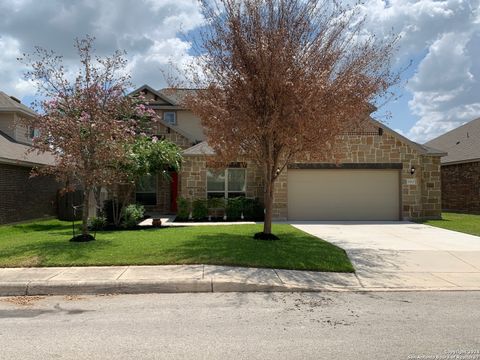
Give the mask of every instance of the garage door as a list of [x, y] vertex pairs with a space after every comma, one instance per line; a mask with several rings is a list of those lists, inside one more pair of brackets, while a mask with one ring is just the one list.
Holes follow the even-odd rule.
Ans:
[[288, 220], [399, 220], [400, 197], [399, 176], [399, 170], [353, 169], [288, 169]]

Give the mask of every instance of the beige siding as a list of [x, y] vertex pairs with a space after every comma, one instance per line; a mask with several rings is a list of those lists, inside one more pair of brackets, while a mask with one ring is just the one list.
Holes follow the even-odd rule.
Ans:
[[32, 142], [30, 138], [28, 136], [28, 130], [27, 126], [23, 125], [22, 122], [22, 118], [18, 115], [16, 115], [16, 122], [14, 138], [19, 142], [31, 144]]
[[205, 140], [205, 136], [202, 127], [200, 119], [192, 114], [190, 111], [177, 111], [177, 125], [180, 130], [187, 134], [192, 136], [194, 141], [201, 141]]
[[0, 113], [0, 131], [4, 132], [6, 134], [11, 137], [14, 137], [14, 114], [12, 113]]

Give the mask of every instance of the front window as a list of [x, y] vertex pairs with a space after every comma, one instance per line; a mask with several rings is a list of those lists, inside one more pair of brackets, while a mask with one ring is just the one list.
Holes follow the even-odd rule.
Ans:
[[176, 125], [176, 112], [168, 111], [163, 113], [164, 121], [169, 124], [172, 125]]
[[136, 202], [145, 205], [156, 205], [156, 195], [157, 181], [156, 175], [147, 175], [142, 177], [137, 181], [136, 186]]
[[215, 197], [228, 198], [241, 196], [245, 196], [246, 190], [246, 168], [229, 168], [220, 170], [214, 169], [207, 169], [207, 194], [209, 198]]

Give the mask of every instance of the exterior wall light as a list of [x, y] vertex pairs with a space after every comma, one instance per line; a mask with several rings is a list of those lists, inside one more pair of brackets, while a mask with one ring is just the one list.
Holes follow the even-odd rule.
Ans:
[[411, 175], [414, 175], [416, 170], [414, 166], [412, 166], [410, 170]]

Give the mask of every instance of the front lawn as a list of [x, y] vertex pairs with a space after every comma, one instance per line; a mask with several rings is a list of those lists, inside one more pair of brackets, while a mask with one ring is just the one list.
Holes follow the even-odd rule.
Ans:
[[274, 241], [253, 240], [252, 235], [262, 230], [262, 225], [231, 225], [183, 227], [129, 231], [106, 231], [97, 233], [97, 240], [85, 243], [72, 243], [67, 240], [72, 237], [71, 223], [57, 220], [42, 220], [29, 223], [0, 226], [0, 267], [124, 265], [196, 264], [235, 265], [240, 266], [344, 272], [352, 272], [353, 268], [348, 258], [343, 250], [329, 243], [309, 235], [287, 224], [274, 224], [273, 231], [282, 240]]
[[442, 228], [457, 231], [474, 235], [480, 236], [480, 215], [468, 214], [457, 213], [443, 212], [441, 220], [429, 220], [422, 222], [425, 224]]

